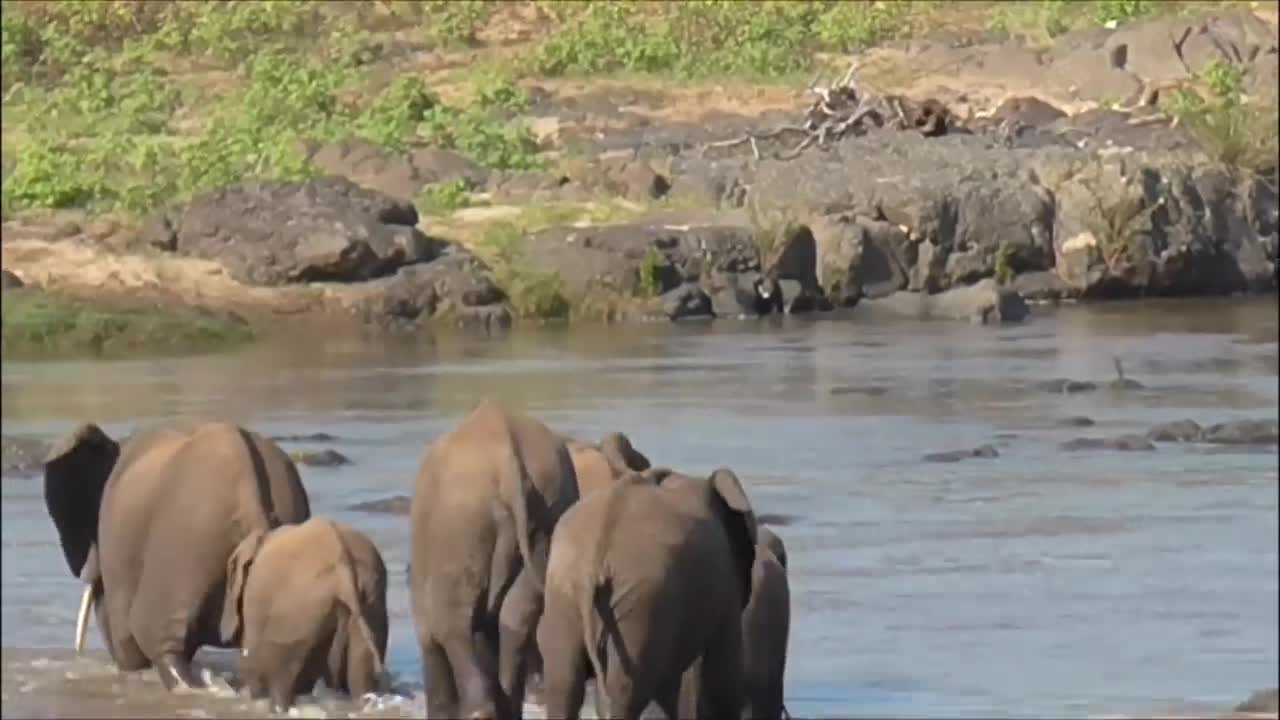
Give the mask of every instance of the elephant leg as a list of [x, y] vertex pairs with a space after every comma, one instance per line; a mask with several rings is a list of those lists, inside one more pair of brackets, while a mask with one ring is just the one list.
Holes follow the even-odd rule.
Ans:
[[[537, 643], [543, 662], [543, 698], [547, 717], [577, 720], [582, 708], [590, 662], [583, 644], [584, 633], [576, 609], [570, 600], [561, 597], [549, 590], [547, 596], [549, 601], [537, 625]], [[602, 708], [597, 698], [596, 716], [608, 718], [607, 708]], [[598, 685], [601, 680], [597, 678], [597, 697], [599, 694]]]
[[461, 717], [472, 718], [485, 718], [505, 720], [509, 714], [505, 703], [500, 701], [501, 690], [493, 669], [495, 657], [486, 651], [490, 649], [492, 629], [482, 629], [473, 633], [457, 632], [445, 639], [444, 646], [458, 691], [461, 707]]
[[352, 638], [346, 623], [339, 623], [328, 649], [325, 671], [323, 677], [327, 686], [332, 689], [339, 690], [352, 694], [348, 679], [350, 675], [350, 664], [349, 660], [353, 654], [353, 647]]
[[542, 610], [542, 596], [533, 585], [528, 573], [522, 571], [506, 595], [500, 614], [499, 661], [499, 682], [517, 720], [522, 717], [529, 658], [536, 647], [534, 636], [538, 618]]
[[740, 624], [737, 618], [727, 615], [721, 621], [721, 626], [711, 636], [701, 660], [701, 670], [699, 674], [697, 699], [698, 717], [716, 718], [729, 717], [742, 717], [743, 695]]
[[680, 702], [681, 690], [681, 683], [678, 678], [665, 683], [656, 693], [655, 702], [665, 715], [668, 720], [681, 720], [696, 717], [692, 714], [686, 715], [682, 714]]
[[353, 699], [358, 699], [368, 693], [375, 693], [379, 691], [378, 680], [375, 670], [375, 663], [374, 650], [369, 648], [359, 640], [358, 634], [349, 629], [347, 633], [348, 639], [346, 650], [346, 674], [344, 678], [345, 688]]
[[457, 687], [448, 657], [442, 645], [433, 639], [428, 639], [420, 642], [425, 688], [427, 697], [427, 718], [459, 718], [458, 710], [459, 700]]
[[152, 663], [129, 631], [128, 613], [119, 610], [130, 607], [128, 603], [118, 600], [107, 604], [105, 596], [96, 604], [95, 611], [98, 625], [106, 647], [119, 670], [127, 672], [139, 671], [150, 667]]

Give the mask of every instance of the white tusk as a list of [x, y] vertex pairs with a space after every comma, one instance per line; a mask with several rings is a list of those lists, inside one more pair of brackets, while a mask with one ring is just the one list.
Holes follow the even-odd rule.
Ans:
[[90, 611], [94, 601], [93, 584], [88, 584], [85, 589], [79, 609], [76, 626], [75, 646], [77, 655], [83, 654], [86, 632]]

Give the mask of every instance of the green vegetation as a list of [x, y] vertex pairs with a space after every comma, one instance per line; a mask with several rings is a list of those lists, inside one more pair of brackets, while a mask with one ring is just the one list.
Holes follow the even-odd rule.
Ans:
[[160, 204], [249, 177], [302, 178], [314, 173], [302, 151], [304, 141], [326, 142], [361, 137], [397, 151], [418, 143], [456, 150], [496, 169], [537, 167], [535, 141], [523, 125], [504, 117], [522, 98], [510, 82], [488, 78], [472, 102], [457, 107], [442, 103], [417, 74], [403, 74], [379, 83], [365, 70], [381, 48], [359, 24], [370, 8], [342, 9], [319, 3], [284, 0], [279, 2], [195, 3], [129, 2], [73, 3], [3, 2], [4, 113], [5, 117], [3, 209], [81, 207], [145, 212]]
[[230, 316], [192, 309], [83, 301], [75, 298], [47, 294], [39, 289], [24, 288], [5, 291], [2, 309], [3, 353], [5, 357], [37, 357], [67, 355], [119, 355], [134, 352], [155, 352], [174, 353], [199, 352], [231, 347], [251, 340], [255, 335], [244, 322]]
[[417, 198], [416, 207], [421, 214], [435, 216], [446, 215], [469, 205], [469, 200], [466, 182], [460, 178], [448, 181], [429, 184], [423, 187]]
[[1220, 60], [1215, 60], [1208, 64], [1199, 79], [1204, 87], [1203, 94], [1193, 89], [1180, 89], [1174, 93], [1168, 109], [1191, 129], [1215, 158], [1226, 164], [1256, 171], [1275, 169], [1277, 154], [1280, 150], [1276, 130], [1280, 117], [1276, 106], [1248, 101], [1244, 89], [1244, 69], [1236, 64]]
[[663, 263], [663, 258], [655, 247], [650, 246], [646, 248], [639, 270], [638, 287], [639, 294], [644, 297], [653, 297], [658, 295], [660, 291], [658, 272]]

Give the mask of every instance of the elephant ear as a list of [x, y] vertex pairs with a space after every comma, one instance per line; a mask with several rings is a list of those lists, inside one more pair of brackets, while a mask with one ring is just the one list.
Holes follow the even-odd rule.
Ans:
[[740, 580], [742, 606], [745, 607], [750, 598], [752, 568], [754, 564], [758, 532], [755, 515], [747, 495], [735, 473], [727, 468], [718, 468], [709, 477], [716, 513], [725, 527], [734, 557], [735, 569]]
[[772, 530], [766, 527], [760, 527], [758, 531], [759, 544], [770, 551], [784, 570], [787, 568], [787, 556], [785, 545], [780, 537]]
[[220, 626], [220, 632], [223, 642], [230, 644], [238, 642], [243, 624], [243, 598], [244, 586], [251, 566], [266, 538], [266, 532], [262, 530], [254, 530], [239, 543], [227, 561], [226, 589]]
[[629, 439], [625, 434], [618, 432], [613, 432], [606, 435], [601, 441], [599, 447], [612, 464], [636, 472], [640, 472], [650, 469], [651, 465], [647, 457], [634, 448]]
[[73, 575], [80, 576], [92, 547], [96, 544], [100, 505], [104, 489], [119, 456], [120, 447], [94, 423], [82, 423], [48, 453], [44, 465], [44, 493], [47, 510], [54, 523], [67, 564]]

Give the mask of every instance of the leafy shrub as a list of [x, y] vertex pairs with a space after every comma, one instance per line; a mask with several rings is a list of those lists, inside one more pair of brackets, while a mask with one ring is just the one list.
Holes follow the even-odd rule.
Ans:
[[1254, 170], [1267, 170], [1275, 167], [1278, 148], [1276, 130], [1278, 117], [1276, 105], [1247, 102], [1244, 90], [1245, 69], [1240, 65], [1222, 60], [1214, 60], [1205, 67], [1199, 78], [1207, 90], [1207, 97], [1192, 89], [1180, 89], [1173, 95], [1170, 110], [1195, 133], [1209, 151], [1221, 162]]

